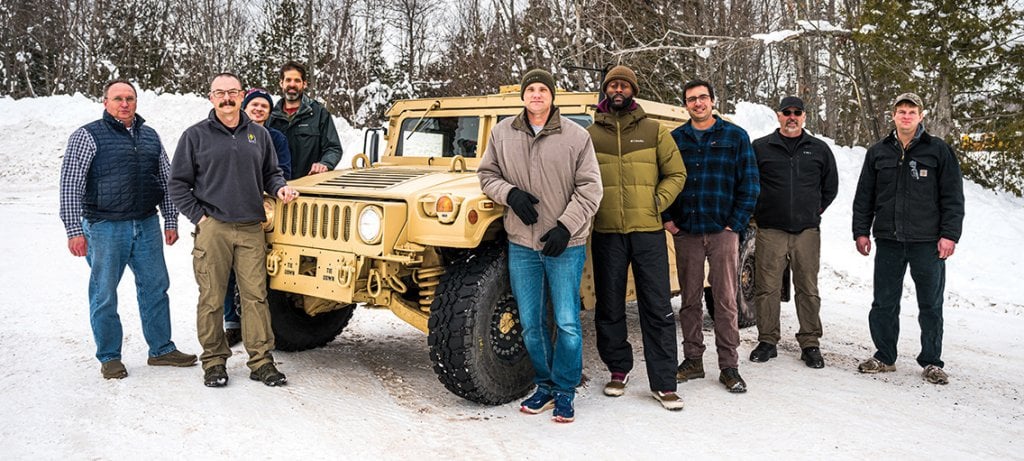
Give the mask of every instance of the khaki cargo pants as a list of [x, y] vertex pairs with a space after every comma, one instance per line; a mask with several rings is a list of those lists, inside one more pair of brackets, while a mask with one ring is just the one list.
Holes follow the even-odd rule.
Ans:
[[755, 270], [755, 301], [759, 341], [774, 344], [780, 342], [780, 320], [782, 279], [788, 260], [792, 269], [792, 279], [795, 290], [794, 297], [799, 326], [796, 338], [801, 348], [818, 347], [823, 328], [820, 318], [820, 298], [818, 288], [818, 280], [820, 257], [820, 231], [814, 227], [796, 234], [774, 229], [759, 229], [756, 237]]
[[204, 370], [216, 365], [223, 365], [231, 354], [225, 338], [223, 327], [223, 304], [230, 270], [234, 268], [241, 301], [241, 329], [243, 344], [249, 355], [247, 366], [254, 371], [266, 363], [274, 361], [270, 352], [275, 346], [267, 301], [266, 272], [265, 262], [266, 254], [265, 235], [259, 222], [243, 223], [227, 223], [208, 216], [196, 229], [193, 256], [194, 271], [199, 290], [199, 300], [197, 310], [197, 333], [203, 351], [200, 357]]

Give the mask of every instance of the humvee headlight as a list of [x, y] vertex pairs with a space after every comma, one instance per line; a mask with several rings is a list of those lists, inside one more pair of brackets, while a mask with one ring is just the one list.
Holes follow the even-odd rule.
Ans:
[[262, 230], [267, 233], [274, 231], [275, 206], [276, 202], [273, 198], [268, 197], [264, 197], [263, 206], [265, 213], [265, 220], [262, 224]]
[[361, 239], [364, 243], [371, 244], [375, 244], [380, 241], [382, 224], [382, 212], [377, 206], [365, 206], [359, 215], [358, 222], [358, 232]]

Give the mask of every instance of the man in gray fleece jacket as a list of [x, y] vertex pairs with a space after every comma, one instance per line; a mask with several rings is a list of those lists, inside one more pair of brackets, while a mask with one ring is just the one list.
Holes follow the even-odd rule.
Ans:
[[[509, 242], [509, 273], [513, 294], [517, 302], [525, 345], [535, 369], [536, 393], [521, 404], [521, 411], [534, 415], [554, 408], [553, 418], [557, 423], [574, 421], [573, 397], [582, 372], [582, 345], [579, 289], [586, 256], [586, 242], [603, 194], [599, 168], [590, 135], [578, 124], [560, 115], [553, 103], [555, 87], [553, 76], [538, 68], [527, 73], [520, 86], [525, 109], [520, 115], [500, 121], [492, 130], [489, 143], [477, 170], [483, 192], [491, 199], [512, 209], [503, 219]], [[546, 310], [545, 291], [550, 291], [557, 334], [554, 343], [545, 328]]]
[[174, 204], [195, 225], [194, 270], [200, 293], [197, 311], [197, 334], [204, 350], [200, 358], [204, 369], [204, 384], [209, 387], [224, 387], [228, 380], [225, 364], [231, 353], [224, 336], [222, 309], [229, 272], [234, 269], [241, 298], [243, 343], [249, 355], [250, 378], [271, 386], [283, 385], [287, 378], [276, 369], [270, 351], [275, 347], [267, 302], [265, 258], [266, 247], [265, 236], [260, 223], [266, 219], [262, 199], [264, 191], [287, 203], [297, 197], [298, 192], [287, 186], [277, 162], [273, 142], [267, 130], [251, 121], [239, 108], [244, 94], [240, 78], [223, 72], [213, 79], [209, 96], [214, 108], [206, 119], [187, 129], [180, 138], [172, 163], [168, 190]]

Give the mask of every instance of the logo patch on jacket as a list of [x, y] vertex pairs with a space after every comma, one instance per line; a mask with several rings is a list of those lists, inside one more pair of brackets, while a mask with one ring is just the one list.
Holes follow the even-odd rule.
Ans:
[[248, 141], [251, 143], [255, 144], [255, 137], [253, 133], [249, 133], [248, 136]]
[[631, 143], [642, 143], [646, 142], [642, 139], [632, 139], [628, 141]]

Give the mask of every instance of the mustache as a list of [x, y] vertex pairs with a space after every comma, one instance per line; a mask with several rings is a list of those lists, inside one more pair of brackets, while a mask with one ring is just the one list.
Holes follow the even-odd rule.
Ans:
[[223, 107], [228, 106], [233, 107], [236, 105], [235, 101], [228, 99], [230, 100], [225, 100], [220, 102], [218, 106], [219, 107]]

